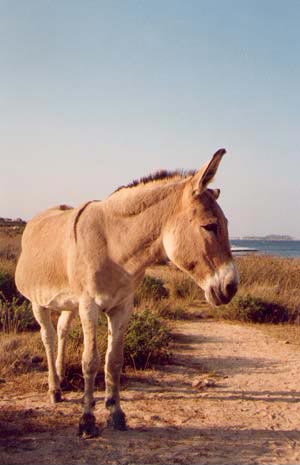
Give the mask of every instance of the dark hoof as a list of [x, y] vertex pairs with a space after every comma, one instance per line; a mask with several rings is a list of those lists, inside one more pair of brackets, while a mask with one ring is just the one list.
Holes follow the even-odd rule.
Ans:
[[87, 439], [97, 437], [99, 434], [99, 429], [96, 425], [95, 420], [95, 416], [89, 413], [83, 414], [80, 419], [79, 426], [79, 434], [83, 439]]
[[125, 415], [122, 410], [119, 410], [115, 412], [110, 414], [108, 420], [108, 426], [110, 426], [117, 430], [124, 431], [126, 431], [127, 430], [126, 421]]
[[60, 390], [57, 390], [53, 392], [50, 392], [50, 396], [51, 402], [55, 404], [56, 403], [62, 402], [63, 401], [62, 394]]

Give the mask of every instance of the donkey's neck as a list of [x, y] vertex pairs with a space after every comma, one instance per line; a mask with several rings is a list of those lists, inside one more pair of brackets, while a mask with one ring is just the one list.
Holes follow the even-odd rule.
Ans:
[[162, 242], [162, 233], [167, 222], [170, 217], [179, 207], [184, 185], [182, 179], [181, 181], [165, 183], [154, 183], [150, 185], [141, 185], [131, 188], [125, 188], [114, 194], [106, 200], [104, 205], [105, 211], [107, 237], [108, 241], [109, 253], [113, 260], [123, 267], [131, 274], [138, 274], [144, 271], [146, 267], [165, 257], [165, 254]]

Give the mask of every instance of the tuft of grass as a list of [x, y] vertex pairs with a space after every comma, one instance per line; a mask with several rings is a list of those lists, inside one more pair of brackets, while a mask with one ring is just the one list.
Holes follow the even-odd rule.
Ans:
[[[11, 377], [14, 379], [16, 375], [28, 374], [37, 371], [46, 370], [47, 366], [46, 363], [46, 359], [42, 342], [39, 333], [6, 334], [1, 335], [0, 369], [0, 377]], [[38, 363], [35, 362], [35, 357]]]

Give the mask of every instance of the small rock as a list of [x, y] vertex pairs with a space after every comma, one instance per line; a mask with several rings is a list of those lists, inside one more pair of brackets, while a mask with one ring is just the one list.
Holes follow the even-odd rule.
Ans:
[[198, 378], [193, 381], [192, 386], [193, 388], [202, 389], [206, 387], [214, 387], [216, 386], [216, 382], [214, 379], [210, 378]]
[[7, 381], [3, 378], [0, 378], [0, 384], [5, 384], [6, 382]]
[[290, 342], [291, 341], [288, 340], [284, 341], [284, 344], [290, 344]]
[[210, 387], [215, 387], [216, 385], [216, 381], [213, 379], [209, 379], [205, 380], [205, 386]]
[[195, 379], [192, 384], [192, 387], [195, 388], [200, 388], [204, 387], [204, 384], [202, 379]]

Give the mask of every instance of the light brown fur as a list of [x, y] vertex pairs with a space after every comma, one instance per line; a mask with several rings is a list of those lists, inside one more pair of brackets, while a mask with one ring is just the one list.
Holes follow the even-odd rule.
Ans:
[[[119, 380], [123, 359], [123, 338], [133, 306], [133, 293], [143, 277], [147, 266], [167, 256], [181, 269], [190, 274], [205, 291], [207, 299], [214, 304], [227, 303], [237, 289], [237, 274], [233, 263], [228, 239], [227, 222], [216, 200], [218, 193], [207, 188], [225, 151], [220, 149], [204, 167], [193, 175], [185, 177], [180, 176], [140, 183], [132, 187], [122, 188], [102, 202], [90, 202], [78, 208], [54, 208], [40, 214], [28, 223], [23, 235], [21, 256], [17, 266], [16, 275], [17, 288], [32, 302], [34, 313], [41, 326], [41, 333], [47, 354], [49, 369], [49, 390], [54, 401], [60, 400], [60, 382], [64, 375], [64, 352], [66, 336], [74, 315], [79, 311], [84, 333], [83, 371], [85, 380], [84, 409], [80, 424], [80, 432], [85, 435], [96, 435], [95, 419], [92, 413], [94, 380], [98, 363], [98, 355], [96, 343], [96, 328], [99, 310], [106, 311], [109, 326], [108, 349], [106, 359], [106, 406], [110, 409], [113, 425], [117, 428], [125, 428], [125, 418], [120, 406], [119, 391]], [[54, 355], [55, 336], [49, 314], [52, 309], [63, 310], [58, 326], [58, 356], [55, 364]]]

